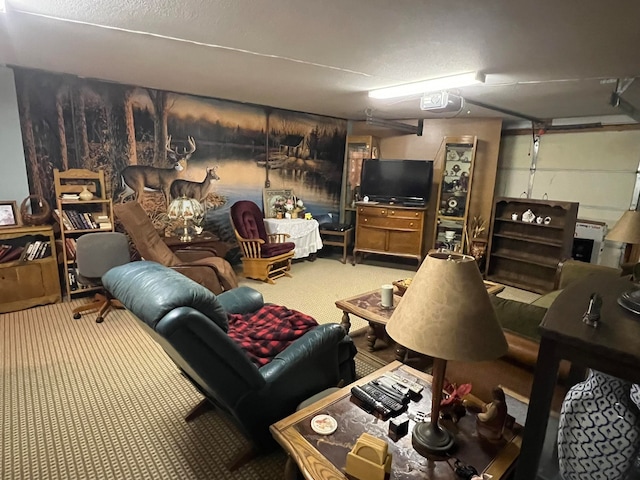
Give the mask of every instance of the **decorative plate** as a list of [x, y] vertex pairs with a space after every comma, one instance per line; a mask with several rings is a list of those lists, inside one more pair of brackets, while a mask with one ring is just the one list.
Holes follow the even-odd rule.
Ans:
[[336, 420], [332, 417], [323, 413], [312, 418], [311, 423], [311, 428], [317, 433], [324, 435], [329, 435], [335, 432], [338, 425]]

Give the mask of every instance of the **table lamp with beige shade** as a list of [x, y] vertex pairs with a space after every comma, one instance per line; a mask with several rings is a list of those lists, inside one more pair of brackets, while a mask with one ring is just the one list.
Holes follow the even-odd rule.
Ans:
[[431, 421], [416, 424], [412, 434], [412, 443], [417, 452], [425, 456], [447, 452], [455, 443], [453, 434], [439, 425], [440, 405], [447, 361], [483, 361], [497, 358], [507, 353], [507, 343], [497, 318], [476, 262], [473, 257], [455, 253], [432, 252], [425, 259], [386, 326], [387, 333], [400, 345], [416, 352], [433, 357], [433, 372]]
[[621, 263], [623, 264], [638, 260], [638, 258], [634, 259], [631, 258], [632, 251], [631, 251], [634, 245], [640, 244], [640, 211], [634, 210], [627, 210], [610, 231], [606, 234], [605, 239], [609, 241], [625, 243], [626, 245]]

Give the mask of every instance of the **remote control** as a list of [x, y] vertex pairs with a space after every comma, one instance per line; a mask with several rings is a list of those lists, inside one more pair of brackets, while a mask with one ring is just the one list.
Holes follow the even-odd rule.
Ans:
[[405, 404], [409, 399], [408, 395], [406, 396], [385, 382], [379, 379], [368, 382], [391, 398], [396, 401], [400, 403]]
[[395, 400], [384, 392], [376, 387], [375, 385], [369, 384], [361, 385], [361, 389], [371, 396], [377, 401], [381, 403], [392, 412], [397, 412], [403, 409], [404, 405], [401, 403]]
[[375, 384], [390, 390], [394, 393], [395, 396], [401, 399], [397, 400], [404, 404], [409, 398], [410, 391], [408, 387], [388, 377], [382, 376], [373, 381], [374, 385]]
[[411, 392], [417, 395], [423, 390], [423, 386], [419, 384], [409, 380], [406, 378], [393, 372], [388, 372], [383, 375], [388, 377], [397, 382], [409, 388]]
[[351, 394], [356, 398], [362, 402], [369, 410], [374, 410], [385, 416], [389, 415], [392, 411], [386, 407], [380, 402], [367, 393], [361, 388], [357, 386], [351, 387]]

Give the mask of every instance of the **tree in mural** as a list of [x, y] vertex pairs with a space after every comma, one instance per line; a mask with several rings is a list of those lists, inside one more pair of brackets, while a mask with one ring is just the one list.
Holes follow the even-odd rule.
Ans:
[[166, 163], [165, 140], [168, 136], [168, 130], [167, 119], [170, 108], [168, 105], [168, 100], [169, 92], [151, 89], [146, 89], [154, 107], [154, 165], [162, 165]]

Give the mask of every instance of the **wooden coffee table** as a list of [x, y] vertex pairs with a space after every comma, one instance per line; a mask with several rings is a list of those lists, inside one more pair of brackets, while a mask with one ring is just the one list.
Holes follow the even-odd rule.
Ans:
[[[408, 480], [417, 479], [454, 480], [458, 479], [453, 469], [454, 459], [460, 459], [464, 464], [472, 465], [480, 472], [492, 475], [493, 480], [506, 479], [513, 469], [519, 454], [521, 441], [520, 431], [522, 427], [514, 423], [513, 429], [505, 429], [502, 442], [490, 443], [479, 438], [476, 432], [475, 415], [469, 413], [461, 418], [458, 423], [446, 423], [447, 428], [455, 433], [456, 445], [449, 458], [427, 459], [416, 452], [411, 444], [411, 431], [416, 423], [411, 419], [409, 423], [409, 433], [395, 442], [387, 436], [389, 421], [380, 419], [364, 411], [351, 400], [351, 384], [307, 407], [272, 425], [270, 429], [273, 436], [295, 462], [307, 480], [343, 480], [348, 478], [345, 474], [346, 456], [360, 435], [366, 432], [388, 442], [389, 452], [393, 455], [390, 480]], [[430, 412], [431, 396], [431, 376], [400, 363], [394, 362], [359, 380], [354, 384], [364, 384], [378, 377], [386, 371], [393, 371], [425, 387], [418, 401], [409, 402], [407, 413], [412, 414], [417, 411]], [[337, 420], [338, 428], [332, 435], [319, 435], [310, 428], [310, 420], [317, 414], [328, 414]]]
[[[404, 292], [400, 290], [395, 285], [394, 290], [394, 307], [390, 308], [381, 307], [381, 300], [380, 289], [371, 291], [336, 301], [335, 304], [343, 313], [341, 323], [348, 334], [351, 327], [351, 323], [349, 315], [352, 314], [365, 320], [369, 323], [367, 334], [367, 348], [370, 352], [374, 351], [376, 340], [379, 338], [376, 326], [382, 326], [378, 330], [384, 329], [394, 310], [401, 300]], [[504, 290], [505, 286], [492, 282], [484, 281], [486, 287], [489, 294], [496, 294]], [[396, 359], [400, 361], [404, 360], [407, 350], [403, 347], [399, 345], [396, 349]]]

